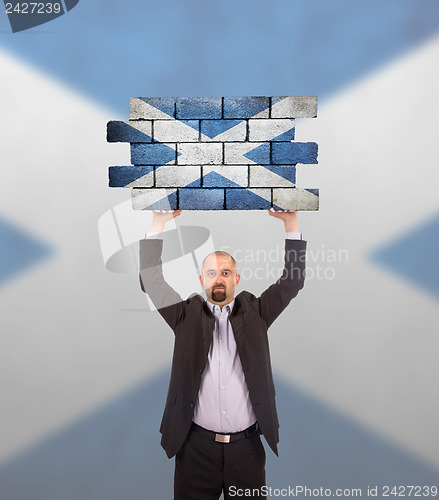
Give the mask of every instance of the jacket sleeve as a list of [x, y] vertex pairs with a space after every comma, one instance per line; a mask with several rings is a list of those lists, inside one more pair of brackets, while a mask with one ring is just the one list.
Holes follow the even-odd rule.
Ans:
[[285, 253], [284, 268], [281, 277], [273, 284], [257, 299], [259, 304], [259, 313], [266, 324], [268, 328], [281, 313], [304, 286], [306, 259], [306, 241], [302, 240], [295, 240], [285, 239]]
[[139, 278], [142, 291], [148, 294], [158, 311], [172, 329], [175, 330], [177, 324], [182, 317], [184, 308], [182, 298], [165, 280], [163, 274], [161, 257], [163, 246], [163, 240], [159, 239], [144, 239], [139, 242], [140, 256], [140, 273]]

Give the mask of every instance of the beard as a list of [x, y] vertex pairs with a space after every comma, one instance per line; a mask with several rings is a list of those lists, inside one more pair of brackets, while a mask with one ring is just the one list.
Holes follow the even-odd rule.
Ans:
[[212, 297], [213, 301], [218, 302], [223, 302], [226, 298], [226, 290], [224, 289], [214, 289], [212, 292]]

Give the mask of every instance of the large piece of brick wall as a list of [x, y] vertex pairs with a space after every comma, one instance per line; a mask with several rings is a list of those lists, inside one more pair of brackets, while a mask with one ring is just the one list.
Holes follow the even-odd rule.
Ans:
[[316, 164], [318, 149], [316, 142], [295, 142], [295, 118], [312, 118], [317, 116], [317, 97], [297, 96], [296, 97], [130, 98], [130, 121], [110, 121], [107, 126], [107, 142], [130, 142], [132, 166], [110, 166], [109, 171], [109, 186], [131, 188], [133, 209], [234, 210], [259, 210], [271, 208], [285, 210], [319, 210], [319, 190], [296, 187], [296, 164]]

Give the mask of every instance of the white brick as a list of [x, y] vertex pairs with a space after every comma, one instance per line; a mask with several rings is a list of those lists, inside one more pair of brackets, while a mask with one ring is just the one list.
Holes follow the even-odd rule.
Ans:
[[[134, 120], [143, 119], [160, 119], [173, 120], [173, 114], [174, 98], [130, 98], [130, 119]], [[170, 114], [164, 112], [153, 105], [153, 104], [159, 101], [167, 104], [162, 108], [168, 110]]]
[[163, 205], [160, 209], [164, 209], [173, 210], [177, 207], [172, 207], [166, 198], [176, 192], [176, 189], [156, 189], [148, 188], [144, 189], [140, 188], [133, 188], [131, 197], [133, 209], [141, 210], [146, 208], [155, 203], [161, 200]]
[[210, 164], [215, 165], [219, 165], [223, 163], [222, 152], [222, 143], [179, 143], [177, 146], [177, 152], [182, 154], [177, 157], [177, 164], [182, 165], [206, 165]]
[[295, 187], [295, 184], [281, 176], [275, 173], [264, 167], [255, 165], [249, 167], [249, 173], [250, 187]]
[[[247, 142], [243, 143], [225, 143], [225, 153], [224, 164], [235, 164], [239, 165], [246, 164], [256, 164], [259, 162], [255, 162], [243, 156], [243, 155], [248, 153], [252, 150], [262, 145], [264, 143], [252, 143]], [[265, 142], [264, 150], [264, 154], [260, 155], [261, 159], [260, 164], [270, 164], [269, 151], [269, 144]]]
[[163, 166], [156, 168], [156, 187], [185, 187], [198, 179], [200, 180], [199, 186], [201, 186], [201, 182], [200, 178], [201, 174], [201, 166]]
[[319, 209], [319, 197], [301, 188], [293, 188], [291, 189], [279, 188], [273, 190], [273, 206], [277, 206], [281, 209], [286, 210], [292, 210], [315, 211]]
[[271, 118], [311, 118], [317, 116], [317, 96], [298, 96], [294, 97], [272, 97]]
[[295, 124], [294, 119], [249, 119], [249, 141], [269, 141], [278, 136], [294, 128]]
[[141, 121], [129, 120], [131, 121], [125, 121], [124, 123], [149, 136], [150, 138], [152, 135], [152, 121], [143, 120]]
[[[199, 138], [199, 133], [198, 129], [199, 125], [199, 120], [183, 121], [154, 120], [153, 126], [154, 130], [154, 140], [161, 142], [198, 142]], [[188, 124], [197, 125], [197, 130]]]

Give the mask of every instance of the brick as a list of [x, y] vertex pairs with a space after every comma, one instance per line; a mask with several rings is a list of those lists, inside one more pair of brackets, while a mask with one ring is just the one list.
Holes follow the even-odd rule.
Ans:
[[183, 188], [179, 190], [179, 209], [186, 210], [224, 210], [224, 189]]
[[158, 98], [130, 98], [130, 120], [149, 119], [171, 119], [175, 118], [175, 98], [162, 97]]
[[319, 193], [318, 189], [313, 189], [311, 190], [299, 188], [273, 188], [273, 208], [277, 209], [288, 210], [315, 211], [319, 209]]
[[213, 164], [218, 165], [223, 163], [222, 143], [179, 143], [177, 146], [177, 150], [180, 156], [178, 157], [177, 162], [180, 165], [202, 165]]
[[177, 210], [177, 189], [164, 189], [142, 188], [133, 188], [132, 193], [132, 205], [135, 210], [153, 210], [155, 209], [160, 210]]
[[259, 210], [271, 208], [271, 191], [269, 188], [263, 189], [245, 189], [234, 188], [230, 189], [226, 189], [226, 209], [231, 210]]
[[152, 142], [152, 121], [111, 121], [107, 123], [107, 142]]
[[176, 99], [176, 119], [216, 119], [222, 117], [222, 98], [218, 97], [203, 98], [199, 97], [185, 97]]
[[201, 187], [201, 166], [162, 166], [156, 168], [155, 177], [156, 175], [156, 187], [185, 187], [191, 183], [194, 187]]
[[152, 187], [154, 184], [154, 166], [111, 166], [109, 169], [109, 187]]
[[271, 112], [271, 118], [312, 118], [317, 116], [317, 96], [297, 96], [295, 97], [272, 97]]
[[171, 121], [167, 120], [155, 120], [153, 123], [153, 137], [155, 141], [164, 142], [199, 142], [199, 120], [193, 120]]
[[250, 164], [254, 163], [261, 164], [270, 164], [270, 143], [264, 143], [260, 144], [256, 143], [248, 144], [250, 143], [225, 143], [225, 153], [224, 164]]
[[272, 142], [272, 164], [294, 164], [298, 163], [309, 164], [317, 164], [318, 144], [311, 142], [304, 143], [296, 142], [287, 143], [289, 142]]
[[248, 183], [248, 166], [217, 166], [213, 167], [209, 166], [202, 167], [203, 177], [203, 187], [247, 187]]
[[230, 141], [245, 141], [247, 133], [247, 123], [242, 120], [201, 120], [201, 141], [221, 141], [225, 142]]
[[269, 111], [270, 101], [268, 97], [224, 97], [224, 118], [244, 119], [257, 116], [259, 118], [269, 118]]
[[151, 143], [153, 144], [131, 143], [131, 163], [134, 165], [156, 165], [175, 164], [176, 152], [176, 144]]
[[249, 141], [255, 141], [259, 142], [268, 141], [289, 141], [294, 140], [295, 130], [295, 124], [294, 119], [251, 119], [249, 122]]
[[249, 166], [249, 187], [294, 187], [296, 176], [296, 170], [295, 166], [269, 166], [265, 167], [256, 165]]

